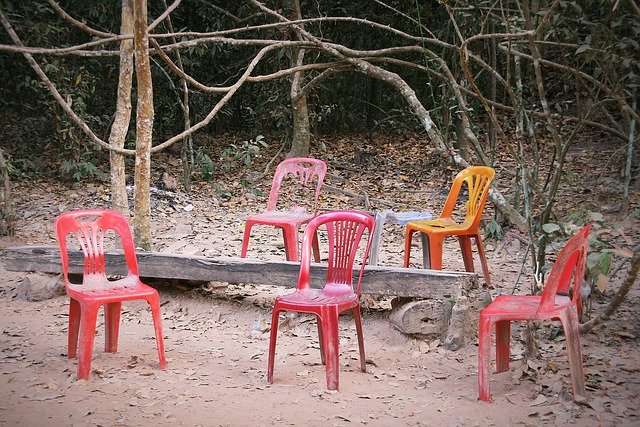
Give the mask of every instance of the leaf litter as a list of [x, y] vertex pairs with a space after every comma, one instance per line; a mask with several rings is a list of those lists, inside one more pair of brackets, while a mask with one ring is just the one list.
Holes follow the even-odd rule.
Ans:
[[[101, 348], [104, 335], [102, 323], [96, 332], [91, 380], [73, 381], [77, 361], [66, 359], [66, 297], [55, 298], [56, 303], [19, 301], [10, 298], [21, 274], [2, 270], [4, 280], [0, 294], [5, 307], [0, 323], [1, 422], [9, 425], [30, 414], [48, 424], [146, 424], [150, 418], [166, 423], [212, 424], [236, 425], [296, 422], [321, 426], [329, 413], [337, 424], [423, 424], [476, 425], [590, 425], [594, 419], [605, 425], [640, 423], [640, 373], [638, 305], [627, 306], [604, 327], [583, 337], [586, 380], [592, 398], [587, 406], [574, 405], [563, 336], [549, 325], [540, 325], [538, 341], [541, 359], [526, 359], [521, 330], [512, 328], [512, 363], [508, 375], [492, 374], [493, 404], [476, 402], [476, 347], [472, 345], [453, 353], [441, 348], [439, 340], [415, 340], [389, 328], [386, 306], [365, 295], [364, 323], [368, 373], [360, 373], [351, 318], [340, 319], [340, 393], [324, 391], [325, 372], [320, 360], [315, 319], [303, 316], [287, 316], [281, 320], [276, 354], [275, 383], [269, 386], [265, 380], [271, 302], [277, 290], [243, 284], [209, 283], [196, 288], [190, 283], [157, 283], [161, 293], [164, 333], [169, 365], [166, 371], [158, 371], [150, 315], [146, 306], [123, 306], [119, 353], [107, 354]], [[161, 252], [238, 257], [246, 215], [264, 209], [271, 175], [247, 187], [237, 186], [243, 172], [218, 177], [218, 184], [235, 192], [230, 198], [220, 198], [213, 185], [196, 182], [190, 195], [176, 191], [153, 194], [158, 198], [153, 215], [154, 245]], [[428, 144], [402, 144], [408, 150], [398, 150], [393, 140], [378, 140], [375, 157], [355, 168], [348, 159], [357, 138], [347, 137], [331, 142], [331, 152], [316, 153], [330, 164], [328, 185], [369, 199], [368, 209], [439, 210], [455, 170], [433, 168], [424, 161], [432, 156]], [[100, 183], [89, 186], [44, 182], [16, 182], [18, 194], [28, 194], [17, 208], [23, 214], [17, 236], [24, 244], [54, 244], [51, 222], [60, 211], [85, 206], [108, 206], [108, 190]], [[509, 231], [504, 241], [486, 241], [495, 289], [511, 290], [523, 256], [523, 242]], [[640, 243], [638, 222], [614, 217], [615, 211], [602, 212], [608, 223], [623, 224], [600, 236], [613, 244], [615, 256], [629, 257], [628, 246]], [[250, 242], [250, 256], [283, 259], [284, 249], [279, 232], [260, 228]], [[380, 265], [401, 266], [403, 249], [401, 227], [385, 227]], [[352, 196], [328, 190], [321, 195], [320, 209], [366, 208]], [[601, 282], [594, 302], [597, 310], [619, 284], [615, 279]], [[560, 200], [574, 205], [591, 203], [576, 192]], [[503, 189], [511, 185], [499, 172], [497, 185]], [[448, 268], [463, 269], [461, 262], [452, 257]], [[447, 242], [444, 250], [457, 253], [456, 242]], [[633, 289], [630, 300], [637, 299], [639, 290]], [[108, 409], [118, 405], [119, 416]], [[489, 203], [486, 218], [494, 211]], [[527, 292], [527, 281], [518, 292]], [[78, 402], [92, 403], [79, 409]]]

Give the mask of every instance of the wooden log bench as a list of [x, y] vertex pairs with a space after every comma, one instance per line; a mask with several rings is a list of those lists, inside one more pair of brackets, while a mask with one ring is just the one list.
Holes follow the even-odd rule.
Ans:
[[[440, 271], [424, 269], [372, 266], [368, 265], [365, 269], [362, 292], [370, 295], [398, 297], [389, 317], [391, 322], [403, 333], [441, 340], [445, 347], [454, 350], [477, 339], [478, 312], [490, 302], [489, 292], [478, 285], [477, 275], [464, 272]], [[261, 260], [248, 258], [219, 258], [138, 251], [137, 256], [141, 278], [220, 282], [295, 287], [298, 279], [299, 263], [286, 261]], [[44, 246], [40, 247], [8, 247], [0, 252], [0, 259], [8, 271], [35, 272], [61, 274], [59, 251], [57, 247]], [[126, 274], [122, 254], [116, 251], [107, 253], [105, 260], [108, 274], [117, 275]], [[322, 287], [326, 276], [326, 264], [311, 264], [311, 284], [315, 287]], [[70, 274], [83, 274], [83, 256], [81, 251], [70, 251]]]

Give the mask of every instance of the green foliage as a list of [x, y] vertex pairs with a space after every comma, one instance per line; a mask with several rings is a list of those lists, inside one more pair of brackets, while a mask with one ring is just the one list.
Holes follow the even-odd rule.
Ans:
[[[563, 223], [548, 223], [543, 225], [541, 237], [545, 236], [550, 246], [554, 248], [554, 251], [559, 251], [571, 234], [588, 223], [593, 222], [593, 226], [589, 240], [589, 251], [587, 256], [585, 278], [591, 289], [596, 289], [603, 292], [606, 289], [613, 259], [612, 256], [612, 248], [598, 234], [597, 230], [603, 227], [604, 218], [601, 213], [589, 211], [577, 211], [567, 217], [567, 221]], [[543, 271], [548, 271], [551, 267], [551, 262], [544, 266]]]
[[503, 237], [504, 233], [503, 229], [499, 223], [493, 218], [492, 218], [485, 228], [485, 231], [484, 235], [485, 239], [494, 238], [492, 239], [501, 240]]
[[224, 160], [224, 167], [228, 169], [233, 169], [239, 166], [243, 166], [248, 167], [252, 165], [255, 157], [258, 156], [262, 148], [268, 147], [268, 144], [264, 140], [264, 135], [258, 135], [253, 139], [246, 140], [238, 144], [232, 143], [221, 153]]
[[202, 149], [200, 149], [196, 152], [195, 161], [195, 165], [198, 172], [198, 177], [206, 181], [210, 181], [213, 177], [215, 170], [215, 164], [208, 154]]
[[96, 165], [90, 161], [86, 161], [64, 160], [60, 166], [60, 170], [64, 176], [70, 176], [73, 180], [78, 182], [90, 178], [95, 178], [103, 181], [107, 181], [109, 177], [108, 173], [100, 171]]
[[217, 197], [223, 200], [229, 200], [232, 196], [233, 198], [233, 191], [230, 190], [222, 187], [220, 185], [216, 185], [215, 190]]

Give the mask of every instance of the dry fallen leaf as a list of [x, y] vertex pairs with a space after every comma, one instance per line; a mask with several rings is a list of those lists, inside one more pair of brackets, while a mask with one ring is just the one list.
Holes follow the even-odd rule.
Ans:
[[547, 402], [547, 398], [544, 395], [540, 394], [532, 401], [530, 405], [533, 406], [538, 406], [543, 404]]

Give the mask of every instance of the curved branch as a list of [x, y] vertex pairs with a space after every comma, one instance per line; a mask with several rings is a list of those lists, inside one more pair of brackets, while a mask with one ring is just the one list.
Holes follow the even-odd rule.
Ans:
[[[612, 99], [617, 102], [622, 110], [630, 114], [635, 120], [640, 121], [640, 113], [633, 110], [631, 106], [627, 104], [625, 100], [621, 98], [617, 95], [607, 86], [593, 77], [579, 70], [548, 60], [540, 58], [539, 61], [540, 65], [544, 65], [548, 67], [565, 71], [577, 77], [582, 78], [599, 88]], [[534, 60], [533, 56], [513, 50], [511, 53], [531, 61], [533, 62]], [[500, 49], [504, 50], [506, 47], [498, 45]]]
[[70, 23], [74, 26], [88, 33], [99, 37], [106, 38], [111, 38], [117, 35], [113, 33], [104, 32], [96, 30], [77, 20], [72, 17], [68, 14], [53, 0], [46, 0], [53, 9], [65, 20]]
[[587, 322], [580, 325], [580, 332], [584, 333], [607, 321], [625, 300], [628, 293], [636, 281], [640, 270], [640, 246], [638, 246], [635, 251], [631, 261], [629, 269], [623, 283], [614, 296], [608, 307], [606, 308], [604, 312]]
[[204, 119], [179, 134], [156, 146], [152, 147], [151, 152], [152, 153], [158, 152], [176, 142], [181, 140], [198, 130], [209, 124], [211, 121], [220, 110], [232, 97], [247, 79], [260, 61], [268, 51], [275, 49], [275, 46], [266, 46], [258, 52], [258, 53], [252, 60], [245, 71], [235, 84], [229, 87], [228, 91], [214, 107]]
[[84, 44], [63, 48], [35, 48], [22, 45], [6, 45], [0, 44], [0, 51], [4, 51], [17, 53], [58, 56], [71, 54], [81, 56], [118, 56], [119, 52], [116, 50], [107, 50], [85, 51], [81, 49], [94, 46], [108, 42], [117, 42], [127, 39], [127, 37], [117, 36], [109, 40], [105, 40], [90, 42]]
[[162, 21], [166, 19], [168, 15], [176, 9], [180, 4], [182, 0], [175, 0], [160, 16], [149, 25], [147, 31], [150, 32], [154, 30]]
[[[55, 86], [41, 68], [31, 55], [27, 53], [22, 53], [32, 68], [49, 90], [62, 108], [70, 117], [85, 133], [94, 143], [105, 149], [122, 154], [131, 155], [135, 154], [135, 150], [116, 149], [98, 137], [89, 127], [86, 122], [75, 113], [68, 102], [64, 100], [62, 96], [57, 90]], [[0, 9], [0, 21], [13, 41], [18, 46], [22, 46], [22, 42]]]

